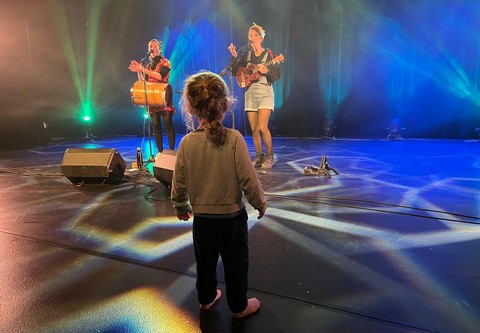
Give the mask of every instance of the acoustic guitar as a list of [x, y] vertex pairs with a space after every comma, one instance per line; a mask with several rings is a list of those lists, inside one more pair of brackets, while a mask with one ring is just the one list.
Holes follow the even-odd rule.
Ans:
[[[259, 65], [252, 64], [246, 68], [244, 67], [239, 67], [237, 71], [236, 78], [238, 85], [242, 88], [248, 88], [252, 83], [260, 79], [261, 74], [259, 70]], [[281, 54], [269, 61], [264, 64], [267, 67], [271, 65], [276, 63], [283, 62], [285, 57]]]

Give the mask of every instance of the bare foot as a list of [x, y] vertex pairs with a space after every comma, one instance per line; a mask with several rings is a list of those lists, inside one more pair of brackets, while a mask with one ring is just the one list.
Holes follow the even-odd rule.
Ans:
[[242, 318], [256, 312], [259, 309], [260, 305], [260, 301], [256, 298], [252, 298], [248, 299], [247, 307], [242, 312], [236, 313], [232, 313], [232, 317], [236, 319]]
[[215, 298], [211, 303], [207, 304], [204, 305], [200, 304], [200, 309], [204, 310], [208, 310], [213, 306], [215, 302], [219, 300], [222, 294], [221, 290], [217, 289], [217, 293]]

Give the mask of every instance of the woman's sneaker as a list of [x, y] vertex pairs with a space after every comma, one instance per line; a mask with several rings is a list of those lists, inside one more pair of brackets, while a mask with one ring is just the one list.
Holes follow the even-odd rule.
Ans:
[[253, 161], [252, 162], [253, 166], [256, 167], [260, 166], [264, 163], [265, 159], [265, 154], [262, 153], [258, 154], [257, 152], [256, 159]]
[[264, 169], [271, 169], [274, 165], [275, 161], [273, 155], [274, 154], [266, 154], [266, 156], [265, 161], [261, 164], [261, 168]]

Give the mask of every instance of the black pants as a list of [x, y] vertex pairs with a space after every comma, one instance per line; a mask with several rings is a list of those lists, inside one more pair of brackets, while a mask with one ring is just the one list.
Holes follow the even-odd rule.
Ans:
[[159, 152], [163, 152], [163, 136], [161, 124], [161, 119], [163, 118], [168, 141], [170, 150], [175, 150], [175, 135], [172, 116], [173, 116], [171, 112], [167, 111], [157, 111], [159, 112], [152, 113], [151, 116], [153, 128], [153, 133], [156, 145]]
[[196, 286], [198, 294], [198, 299], [200, 304], [208, 304], [212, 302], [216, 296], [217, 282], [217, 276], [216, 272], [219, 256], [220, 255], [222, 259], [224, 268], [226, 287], [226, 295], [229, 308], [233, 312], [242, 312], [247, 306], [247, 300], [249, 256], [248, 241], [248, 226], [247, 224], [248, 216], [244, 208], [240, 214], [232, 218], [224, 218], [220, 219], [200, 217], [195, 216], [193, 222], [193, 242], [197, 266], [197, 275]]

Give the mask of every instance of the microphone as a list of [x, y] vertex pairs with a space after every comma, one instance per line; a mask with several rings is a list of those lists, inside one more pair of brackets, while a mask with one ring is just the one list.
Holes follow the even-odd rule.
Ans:
[[153, 53], [153, 50], [149, 50], [146, 54], [140, 61], [142, 64], [150, 55], [151, 54]]

